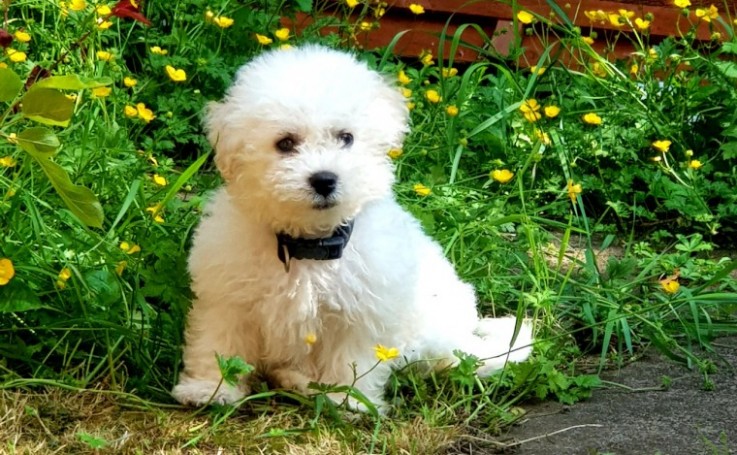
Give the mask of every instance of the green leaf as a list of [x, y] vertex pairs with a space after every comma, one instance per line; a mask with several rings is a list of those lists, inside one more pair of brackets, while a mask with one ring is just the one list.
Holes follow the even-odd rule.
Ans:
[[17, 137], [17, 143], [21, 148], [31, 154], [40, 158], [48, 158], [54, 155], [60, 146], [59, 138], [49, 129], [41, 127], [31, 127], [20, 133]]
[[240, 377], [249, 373], [254, 370], [254, 367], [238, 356], [228, 357], [222, 356], [218, 354], [217, 359], [218, 366], [224, 381], [228, 384], [233, 385], [237, 384]]
[[44, 308], [43, 304], [33, 290], [24, 283], [17, 279], [13, 279], [7, 284], [0, 287], [0, 313], [22, 312]]
[[121, 288], [115, 274], [105, 269], [87, 272], [84, 276], [84, 279], [100, 306], [109, 308], [114, 304], [121, 300]]
[[737, 64], [733, 62], [725, 61], [717, 61], [713, 63], [726, 77], [731, 78], [737, 78]]
[[311, 12], [313, 7], [313, 3], [312, 0], [295, 0], [296, 6], [296, 8], [298, 11], [307, 13]]
[[723, 43], [722, 48], [721, 47], [722, 52], [733, 54], [737, 54], [737, 43], [731, 42], [727, 42]]
[[8, 102], [13, 100], [20, 92], [23, 86], [23, 82], [17, 74], [8, 68], [0, 68], [0, 102]]
[[110, 85], [113, 83], [112, 78], [104, 77], [96, 79], [83, 77], [76, 75], [65, 75], [63, 76], [54, 76], [41, 80], [34, 84], [34, 89], [43, 88], [65, 90], [78, 90], [94, 88]]
[[28, 118], [43, 124], [67, 127], [74, 111], [74, 102], [58, 90], [45, 88], [34, 88], [27, 92], [21, 101], [23, 115]]
[[104, 217], [103, 209], [96, 196], [92, 191], [85, 187], [73, 184], [65, 170], [62, 167], [48, 159], [37, 159], [37, 160], [57, 192], [62, 198], [69, 209], [85, 224], [92, 227], [101, 228]]

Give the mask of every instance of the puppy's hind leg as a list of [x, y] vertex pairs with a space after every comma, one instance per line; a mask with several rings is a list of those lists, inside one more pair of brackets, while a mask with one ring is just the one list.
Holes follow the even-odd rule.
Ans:
[[514, 316], [498, 318], [484, 318], [480, 320], [474, 333], [481, 339], [479, 356], [484, 362], [483, 366], [478, 369], [479, 376], [488, 376], [503, 368], [507, 362], [521, 362], [527, 359], [532, 351], [533, 338], [531, 321], [526, 320], [522, 322], [513, 345], [510, 345], [514, 336], [517, 321]]

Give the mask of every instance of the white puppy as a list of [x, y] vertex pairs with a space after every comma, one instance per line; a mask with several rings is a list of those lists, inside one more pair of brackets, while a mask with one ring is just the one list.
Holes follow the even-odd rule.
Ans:
[[[215, 355], [240, 356], [281, 386], [307, 392], [309, 383], [352, 384], [358, 374], [357, 388], [379, 407], [390, 369], [402, 362], [422, 362], [439, 368], [456, 363], [455, 349], [485, 360], [479, 372], [486, 375], [502, 367], [507, 360], [520, 361], [528, 357], [532, 338], [530, 324], [523, 324], [512, 352], [507, 355], [515, 327], [515, 318], [479, 319], [473, 288], [460, 280], [439, 247], [392, 197], [393, 167], [386, 151], [400, 146], [409, 126], [405, 100], [394, 86], [349, 54], [312, 45], [296, 49], [267, 52], [241, 68], [222, 102], [209, 105], [205, 124], [216, 154], [214, 159], [227, 184], [215, 194], [195, 235], [189, 263], [196, 299], [189, 315], [184, 354], [184, 369], [172, 394], [181, 403], [200, 405], [212, 400], [221, 403], [234, 402], [250, 392], [245, 380], [237, 389], [222, 383]], [[397, 348], [401, 356], [377, 365], [375, 345]]]

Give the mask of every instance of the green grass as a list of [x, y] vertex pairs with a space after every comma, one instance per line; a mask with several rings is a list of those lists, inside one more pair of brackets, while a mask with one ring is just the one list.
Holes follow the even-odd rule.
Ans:
[[[519, 67], [525, 55], [516, 47], [507, 59], [481, 48], [482, 61], [462, 66], [444, 60], [397, 59], [391, 49], [356, 52], [371, 65], [397, 80], [411, 106], [412, 131], [401, 151], [394, 151], [398, 199], [440, 243], [463, 277], [476, 286], [484, 315], [514, 313], [536, 319], [536, 351], [530, 362], [512, 366], [487, 382], [472, 376], [473, 359], [465, 359], [457, 369], [425, 380], [408, 371], [397, 374], [387, 392], [396, 409], [390, 420], [361, 415], [356, 426], [345, 424], [355, 417], [317, 397], [306, 399], [268, 390], [239, 409], [176, 411], [168, 394], [180, 367], [182, 331], [191, 296], [186, 266], [188, 243], [209, 192], [220, 184], [199, 121], [204, 104], [221, 96], [238, 66], [263, 49], [283, 45], [275, 35], [281, 17], [304, 11], [316, 20], [299, 34], [292, 30], [288, 45], [317, 41], [334, 47], [351, 48], [363, 22], [377, 22], [375, 4], [360, 3], [352, 17], [342, 2], [337, 16], [322, 16], [322, 2], [175, 2], [171, 8], [147, 1], [141, 12], [154, 26], [110, 16], [107, 30], [95, 25], [104, 17], [89, 4], [80, 11], [62, 10], [57, 3], [29, 0], [7, 4], [3, 30], [29, 33], [30, 42], [13, 41], [10, 48], [26, 54], [26, 61], [13, 62], [7, 51], [0, 59], [0, 166], [0, 260], [0, 283], [14, 272], [0, 287], [0, 382], [8, 408], [7, 451], [56, 450], [76, 453], [119, 440], [130, 427], [149, 439], [135, 443], [146, 452], [201, 450], [251, 444], [254, 449], [302, 453], [388, 452], [435, 453], [480, 432], [492, 434], [519, 418], [518, 404], [533, 397], [573, 402], [588, 397], [599, 381], [578, 366], [592, 354], [601, 368], [652, 344], [674, 359], [706, 372], [715, 364], [695, 348], [708, 347], [716, 336], [737, 333], [734, 250], [737, 114], [734, 105], [737, 49], [732, 32], [711, 43], [696, 43], [690, 31], [656, 44], [629, 25], [598, 40], [632, 40], [638, 51], [628, 61], [609, 62], [583, 40], [591, 32], [540, 17], [523, 32], [538, 36], [547, 47], [535, 64], [543, 73]], [[78, 410], [74, 425], [47, 432], [36, 411], [50, 406], [51, 423], [61, 408], [54, 400]], [[60, 76], [22, 87], [37, 66]], [[467, 25], [441, 39], [442, 48], [467, 47], [459, 37]], [[555, 39], [574, 57], [574, 64], [563, 67]], [[206, 12], [235, 19], [230, 28], [220, 28]], [[167, 74], [166, 66], [185, 70], [186, 81], [173, 81]], [[658, 151], [652, 143], [670, 140], [668, 152]], [[586, 123], [588, 113], [598, 114], [601, 124]], [[260, 45], [255, 34], [271, 38], [272, 44]], [[505, 171], [509, 179], [491, 177], [491, 171]], [[69, 396], [88, 389], [78, 404]], [[100, 413], [99, 422], [81, 417]]]

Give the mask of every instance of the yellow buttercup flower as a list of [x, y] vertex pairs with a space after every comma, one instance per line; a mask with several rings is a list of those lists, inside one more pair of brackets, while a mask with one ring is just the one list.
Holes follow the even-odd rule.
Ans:
[[24, 31], [19, 30], [14, 33], [14, 36], [16, 40], [22, 43], [26, 43], [30, 41], [32, 36], [28, 33]]
[[27, 56], [25, 52], [19, 51], [11, 48], [7, 48], [6, 53], [11, 61], [15, 63], [19, 63], [23, 62], [27, 60]]
[[95, 10], [97, 15], [100, 16], [109, 16], [112, 12], [111, 8], [107, 5], [98, 5]]
[[590, 45], [594, 44], [595, 40], [589, 36], [585, 36], [581, 38], [585, 43]]
[[446, 114], [451, 117], [453, 117], [457, 116], [459, 112], [459, 108], [457, 106], [453, 105], [450, 105], [446, 107]]
[[714, 19], [717, 19], [719, 16], [718, 12], [718, 8], [712, 4], [708, 9], [704, 9], [700, 8], [696, 9], [695, 14], [696, 16], [706, 22], [710, 22]]
[[112, 91], [112, 88], [108, 87], [98, 87], [91, 90], [93, 96], [98, 98], [102, 98], [106, 97], [110, 95]]
[[359, 25], [359, 29], [362, 31], [369, 31], [372, 29], [372, 25], [371, 23], [366, 21], [362, 21]]
[[118, 276], [122, 276], [122, 275], [125, 270], [127, 266], [127, 261], [120, 261], [116, 264], [115, 271]]
[[644, 20], [638, 17], [639, 18], [636, 18], [634, 22], [637, 28], [642, 31], [646, 30], [650, 27], [651, 23], [652, 22], [648, 20]]
[[138, 115], [138, 111], [136, 107], [130, 105], [126, 105], [124, 108], [124, 115], [127, 117], [132, 118], [137, 116]]
[[533, 123], [541, 118], [541, 114], [539, 113], [540, 107], [539, 103], [534, 99], [529, 99], [524, 101], [521, 105], [519, 109], [523, 114], [524, 118], [530, 122]]
[[635, 12], [631, 10], [621, 9], [619, 9], [618, 12], [620, 16], [626, 18], [626, 19], [630, 19], [634, 17], [635, 16]]
[[186, 73], [183, 69], [177, 69], [170, 65], [166, 65], [165, 70], [170, 79], [175, 82], [179, 82], [186, 81], [187, 78]]
[[272, 44], [273, 40], [267, 36], [259, 34], [255, 35], [257, 41], [262, 45], [267, 45]]
[[545, 145], [550, 145], [552, 142], [548, 133], [544, 132], [541, 130], [536, 128], [534, 132], [536, 137]]
[[141, 251], [141, 249], [139, 245], [135, 244], [130, 244], [130, 243], [126, 241], [122, 241], [119, 246], [119, 248], [128, 254], [134, 254]]
[[686, 8], [690, 6], [691, 6], [691, 4], [690, 0], [674, 0], [674, 5], [680, 8]]
[[14, 267], [12, 261], [7, 258], [0, 258], [0, 287], [8, 284], [10, 280], [14, 277], [15, 273]]
[[524, 24], [530, 24], [534, 21], [534, 17], [530, 12], [523, 10], [522, 10], [518, 12], [516, 16], [519, 21]]
[[635, 76], [638, 74], [639, 70], [639, 65], [635, 63], [633, 64], [632, 64], [629, 71], [631, 75]]
[[430, 195], [432, 191], [431, 190], [430, 188], [420, 183], [418, 183], [413, 186], [413, 189], [417, 195], [424, 197]]
[[114, 58], [113, 54], [107, 51], [106, 51], [101, 50], [96, 52], [96, 55], [98, 59], [105, 61], [112, 61]]
[[670, 147], [672, 143], [670, 140], [657, 140], [651, 143], [652, 147], [661, 152], [664, 153], [668, 152]]
[[86, 7], [86, 1], [84, 0], [70, 0], [68, 6], [69, 4], [69, 9], [73, 10], [74, 11], [81, 11], [85, 9]]
[[397, 79], [398, 80], [400, 84], [405, 85], [410, 84], [411, 80], [406, 74], [403, 70], [400, 70], [398, 74]]
[[157, 185], [160, 186], [166, 186], [168, 182], [167, 181], [164, 177], [158, 174], [154, 174], [152, 177], [153, 182]]
[[412, 95], [412, 90], [405, 87], [402, 87], [400, 91], [405, 98], [410, 98]]
[[355, 8], [359, 3], [359, 1], [357, 0], [346, 0], [346, 5], [350, 8]]
[[398, 357], [400, 354], [399, 350], [395, 347], [388, 348], [378, 343], [374, 348], [376, 358], [381, 362], [388, 361]]
[[150, 213], [154, 221], [155, 222], [160, 224], [165, 222], [164, 221], [164, 220], [160, 213], [161, 208], [159, 204], [157, 204], [146, 208], [146, 211]]
[[420, 55], [420, 61], [426, 66], [430, 66], [434, 64], [433, 57], [432, 53], [428, 51], [423, 51]]
[[673, 294], [677, 293], [680, 288], [680, 284], [677, 278], [673, 279], [670, 277], [659, 281], [660, 285], [664, 292], [668, 294]]
[[106, 30], [113, 26], [113, 22], [104, 20], [100, 18], [98, 18], [97, 23], [97, 28], [100, 30]]
[[553, 105], [549, 105], [544, 107], [544, 113], [546, 117], [550, 118], [554, 118], [558, 116], [561, 110], [560, 107]]
[[403, 153], [403, 150], [400, 148], [391, 148], [387, 153], [387, 154], [391, 159], [395, 160], [399, 158]]
[[573, 180], [569, 180], [567, 184], [567, 192], [569, 197], [573, 203], [575, 203], [577, 199], [577, 195], [582, 193], [582, 188], [581, 184], [574, 184]]
[[441, 69], [441, 73], [442, 77], [446, 78], [453, 77], [458, 74], [458, 69], [453, 67], [449, 68], [443, 68]]
[[509, 182], [514, 177], [514, 173], [506, 169], [497, 169], [491, 171], [489, 175], [492, 179], [502, 184]]
[[11, 156], [3, 156], [5, 157], [0, 157], [0, 167], [4, 167], [8, 168], [13, 167], [17, 164], [16, 160]]
[[422, 5], [416, 4], [415, 5], [414, 3], [409, 5], [409, 9], [413, 14], [418, 15], [422, 14], [426, 11]]
[[154, 46], [150, 47], [150, 52], [157, 55], [167, 55], [169, 50], [163, 49], [159, 46]]
[[617, 27], [621, 27], [622, 26], [624, 21], [621, 15], [620, 15], [616, 13], [609, 13], [607, 16], [609, 23], [613, 26]]
[[602, 118], [598, 115], [595, 113], [587, 113], [582, 117], [583, 121], [587, 124], [594, 125], [600, 125], [602, 122]]
[[690, 160], [688, 163], [688, 167], [695, 170], [700, 168], [704, 165], [698, 160]]
[[425, 92], [425, 97], [430, 103], [434, 103], [434, 104], [439, 102], [443, 99], [442, 98], [439, 93], [435, 90], [434, 89], [430, 89]]
[[217, 16], [212, 19], [213, 23], [214, 23], [219, 27], [224, 29], [227, 28], [231, 27], [234, 23], [234, 19], [224, 16]]
[[135, 78], [131, 77], [124, 77], [123, 82], [126, 87], [131, 88], [137, 85], [138, 81]]
[[136, 112], [139, 117], [147, 123], [151, 122], [155, 117], [155, 116], [152, 110], [146, 107], [145, 103], [137, 103], [136, 108]]
[[274, 36], [281, 41], [286, 41], [288, 40], [290, 36], [290, 32], [289, 28], [285, 27], [279, 29], [274, 32]]
[[63, 281], [67, 281], [71, 278], [72, 274], [71, 268], [65, 267], [63, 268], [62, 268], [58, 275], [58, 279]]

